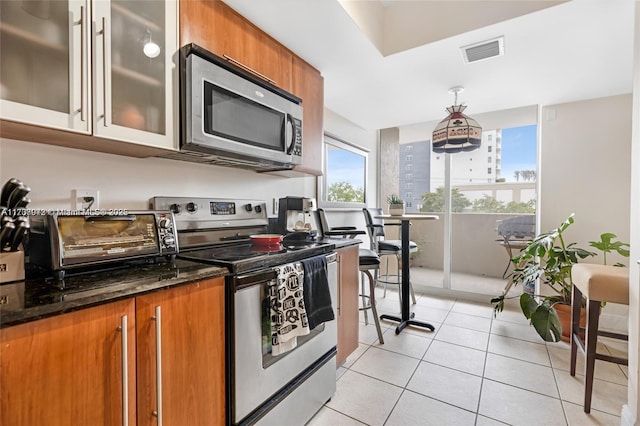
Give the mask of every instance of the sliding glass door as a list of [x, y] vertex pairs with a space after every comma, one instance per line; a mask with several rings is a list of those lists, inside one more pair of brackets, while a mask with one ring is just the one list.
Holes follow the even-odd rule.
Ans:
[[[482, 147], [474, 151], [451, 154], [424, 152], [419, 158], [428, 157], [429, 181], [428, 190], [420, 191], [416, 182], [410, 182], [406, 175], [416, 175], [417, 169], [425, 169], [410, 163], [407, 158], [415, 158], [419, 143], [400, 144], [400, 187], [404, 192], [405, 200], [409, 199], [414, 211], [438, 214], [440, 221], [419, 221], [412, 224], [411, 237], [421, 247], [412, 264], [412, 282], [417, 286], [487, 295], [498, 295], [505, 286], [511, 270], [510, 257], [516, 255], [527, 235], [508, 235], [508, 241], [498, 231], [501, 223], [509, 224], [512, 218], [525, 217], [523, 221], [535, 224], [537, 153], [537, 106], [533, 107], [475, 117], [483, 127]], [[410, 151], [413, 157], [408, 157]]]

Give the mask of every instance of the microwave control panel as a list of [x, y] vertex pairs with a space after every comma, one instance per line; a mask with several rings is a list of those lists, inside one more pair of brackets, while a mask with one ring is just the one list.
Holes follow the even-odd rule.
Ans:
[[291, 154], [298, 157], [302, 157], [302, 123], [300, 119], [292, 118], [293, 125], [293, 129], [292, 146]]

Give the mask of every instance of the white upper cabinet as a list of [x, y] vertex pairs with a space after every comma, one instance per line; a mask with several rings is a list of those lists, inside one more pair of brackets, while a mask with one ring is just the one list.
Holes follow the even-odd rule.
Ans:
[[178, 44], [177, 19], [177, 1], [85, 0], [13, 0], [0, 2], [0, 118], [7, 120], [98, 136], [109, 139], [168, 149], [175, 149], [177, 114], [177, 50]]

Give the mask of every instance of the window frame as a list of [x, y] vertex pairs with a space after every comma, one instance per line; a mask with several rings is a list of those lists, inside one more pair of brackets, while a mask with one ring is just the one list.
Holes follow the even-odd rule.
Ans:
[[[368, 193], [369, 165], [369, 150], [365, 148], [342, 139], [329, 133], [325, 132], [323, 136], [322, 159], [322, 163], [323, 175], [318, 177], [317, 181], [318, 185], [318, 203], [319, 207], [331, 209], [361, 209], [367, 206], [367, 202], [370, 197]], [[364, 202], [331, 202], [327, 200], [327, 177], [329, 174], [327, 169], [328, 163], [328, 145], [340, 149], [362, 156], [364, 161], [364, 183], [363, 187], [364, 193]]]

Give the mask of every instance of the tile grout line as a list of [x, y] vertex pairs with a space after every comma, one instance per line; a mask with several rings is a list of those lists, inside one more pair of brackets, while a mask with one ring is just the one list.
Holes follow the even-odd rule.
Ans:
[[482, 393], [484, 385], [486, 368], [488, 359], [490, 340], [491, 342], [491, 331], [493, 327], [494, 316], [492, 315], [490, 319], [489, 336], [486, 343], [484, 360], [482, 373], [479, 393], [478, 395], [478, 399], [476, 407], [476, 415], [474, 425], [477, 425], [478, 421], [480, 404], [482, 399]]
[[555, 370], [553, 367], [553, 363], [551, 357], [550, 350], [549, 352], [549, 347], [545, 342], [545, 346], [554, 379], [554, 381], [563, 413], [566, 425], [569, 425], [569, 417], [567, 412], [565, 406], [560, 389], [559, 383], [558, 382], [558, 378]]

